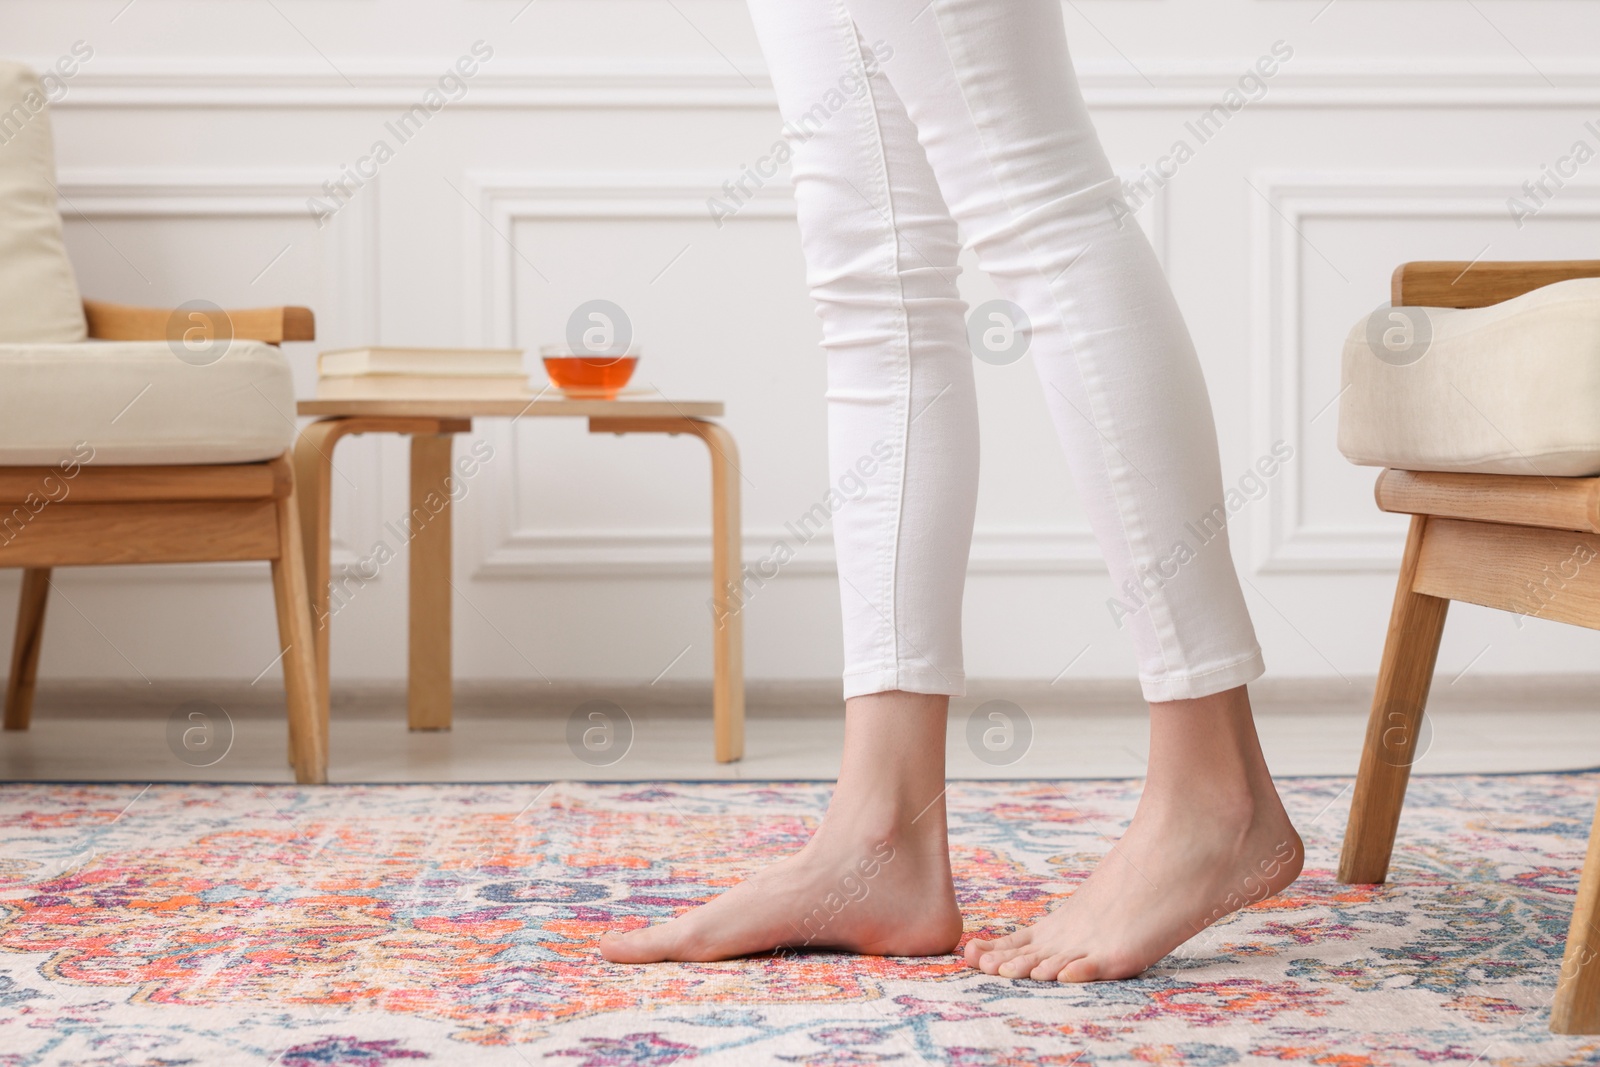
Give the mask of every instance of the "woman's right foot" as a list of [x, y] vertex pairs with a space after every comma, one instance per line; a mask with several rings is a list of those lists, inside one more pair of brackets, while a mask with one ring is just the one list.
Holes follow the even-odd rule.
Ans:
[[965, 946], [968, 965], [999, 977], [1071, 982], [1123, 979], [1137, 975], [1226, 915], [1283, 891], [1300, 874], [1304, 853], [1302, 843], [1269, 780], [1222, 803], [1207, 803], [1148, 784], [1131, 826], [1083, 885], [1038, 923], [996, 940], [973, 939]]
[[1134, 977], [1224, 916], [1283, 890], [1301, 873], [1304, 847], [1281, 803], [1260, 749], [1246, 691], [1243, 686], [1203, 698], [1153, 704], [1149, 774], [1132, 823], [1095, 872], [1050, 914], [1032, 926], [995, 940], [973, 939], [964, 949], [968, 965], [1000, 977], [1075, 982]]

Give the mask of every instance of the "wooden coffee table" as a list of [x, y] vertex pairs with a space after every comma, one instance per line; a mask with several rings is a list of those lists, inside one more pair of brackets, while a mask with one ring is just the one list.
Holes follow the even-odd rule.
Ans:
[[[453, 434], [471, 432], [473, 418], [586, 417], [591, 433], [692, 433], [707, 443], [711, 459], [713, 527], [712, 550], [715, 758], [722, 763], [739, 759], [743, 752], [744, 694], [742, 651], [742, 618], [735, 597], [742, 564], [737, 447], [728, 430], [710, 419], [724, 414], [721, 402], [656, 399], [568, 400], [541, 396], [530, 400], [311, 400], [298, 403], [299, 414], [319, 418], [302, 430], [295, 451], [296, 495], [299, 501], [314, 625], [318, 698], [326, 714], [329, 693], [330, 509], [333, 452], [338, 441], [351, 433], [395, 433], [410, 436], [410, 503], [432, 516], [410, 539], [408, 723], [412, 730], [444, 730], [451, 726], [451, 522], [446, 481], [451, 475]], [[423, 502], [433, 493], [443, 498], [443, 507], [435, 512]]]

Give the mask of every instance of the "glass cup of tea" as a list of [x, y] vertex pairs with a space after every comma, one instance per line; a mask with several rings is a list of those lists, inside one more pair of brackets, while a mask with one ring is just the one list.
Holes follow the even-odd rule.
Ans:
[[540, 354], [550, 382], [567, 397], [577, 399], [614, 399], [629, 382], [640, 357], [639, 350], [632, 348], [621, 354], [574, 353], [567, 345], [548, 344], [540, 346]]

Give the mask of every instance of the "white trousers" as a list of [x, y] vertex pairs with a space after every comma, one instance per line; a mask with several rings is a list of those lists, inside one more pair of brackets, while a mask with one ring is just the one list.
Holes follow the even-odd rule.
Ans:
[[809, 283], [822, 323], [827, 362], [830, 469], [842, 500], [833, 517], [844, 623], [846, 697], [891, 690], [958, 695], [964, 691], [961, 606], [977, 496], [978, 424], [965, 304], [957, 294], [958, 231], [1004, 294], [1032, 320], [1029, 346], [1061, 444], [1116, 588], [1116, 601], [1073, 609], [1110, 612], [1133, 639], [1145, 699], [1161, 701], [1209, 695], [1258, 678], [1264, 667], [1229, 551], [1216, 436], [1204, 380], [1185, 324], [1149, 242], [1131, 217], [1087, 113], [1068, 54], [1059, 0], [748, 0], [784, 118]]

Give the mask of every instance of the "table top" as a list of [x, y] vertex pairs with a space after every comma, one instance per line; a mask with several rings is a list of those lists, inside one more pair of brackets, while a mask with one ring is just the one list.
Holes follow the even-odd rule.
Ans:
[[683, 417], [704, 418], [724, 415], [724, 405], [719, 401], [669, 399], [664, 397], [626, 398], [612, 400], [531, 397], [524, 399], [325, 399], [300, 401], [297, 406], [299, 415], [330, 417], [425, 417], [429, 418], [520, 417]]

